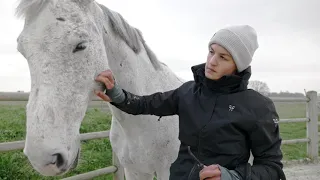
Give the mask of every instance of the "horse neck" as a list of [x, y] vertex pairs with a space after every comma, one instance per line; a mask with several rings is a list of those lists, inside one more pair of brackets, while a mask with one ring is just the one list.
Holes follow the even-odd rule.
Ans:
[[164, 65], [161, 65], [163, 70], [156, 70], [152, 64], [144, 48], [142, 48], [141, 52], [137, 54], [130, 48], [119, 38], [110, 37], [109, 44], [107, 48], [108, 63], [114, 75], [116, 80], [120, 87], [130, 92], [134, 93], [138, 95], [143, 95], [152, 93], [156, 91], [163, 91], [174, 88], [179, 82], [177, 78], [173, 72]]
[[96, 5], [95, 11], [97, 12], [97, 24], [102, 26], [103, 35], [105, 50], [108, 60], [108, 65], [112, 71], [116, 79], [116, 81], [122, 88], [138, 95], [142, 95], [151, 93], [157, 91], [163, 91], [175, 88], [176, 87], [182, 83], [178, 78], [167, 66], [160, 63], [161, 70], [156, 70], [151, 62], [143, 44], [140, 40], [139, 44], [142, 47], [140, 53], [135, 53], [126, 43], [114, 30], [111, 25], [109, 17], [106, 16], [102, 9], [105, 6], [100, 6]]

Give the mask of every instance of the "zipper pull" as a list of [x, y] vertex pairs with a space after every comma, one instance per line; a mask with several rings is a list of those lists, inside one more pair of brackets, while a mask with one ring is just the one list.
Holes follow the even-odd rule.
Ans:
[[190, 148], [190, 146], [188, 146], [188, 152], [197, 163], [198, 167], [202, 169], [204, 168], [204, 164], [200, 162], [201, 161], [197, 158], [195, 156], [192, 152]]

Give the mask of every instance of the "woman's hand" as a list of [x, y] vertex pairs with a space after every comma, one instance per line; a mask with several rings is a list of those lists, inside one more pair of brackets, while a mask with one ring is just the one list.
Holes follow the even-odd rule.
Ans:
[[221, 172], [218, 165], [211, 165], [209, 166], [204, 166], [204, 167], [200, 172], [199, 174], [200, 180], [221, 180]]
[[[96, 80], [98, 82], [104, 83], [107, 89], [112, 89], [114, 87], [115, 83], [114, 78], [112, 74], [111, 70], [107, 70], [102, 72], [96, 77], [95, 81]], [[96, 95], [105, 101], [110, 102], [112, 101], [110, 97], [108, 96], [103, 92], [99, 90], [96, 90], [94, 91]]]

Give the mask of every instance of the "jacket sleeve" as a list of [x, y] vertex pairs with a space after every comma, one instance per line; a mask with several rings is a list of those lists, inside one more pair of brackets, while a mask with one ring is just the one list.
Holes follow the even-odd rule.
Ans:
[[283, 165], [281, 162], [283, 156], [280, 148], [282, 139], [280, 138], [278, 122], [279, 118], [273, 103], [270, 99], [266, 106], [261, 108], [259, 111], [262, 115], [257, 119], [255, 124], [249, 135], [252, 153], [254, 157], [253, 165], [251, 166], [249, 163], [243, 166], [235, 169], [240, 173], [244, 180], [285, 180], [286, 178], [284, 173], [282, 169]]
[[176, 115], [178, 112], [179, 97], [178, 92], [179, 88], [176, 89], [164, 92], [157, 92], [149, 95], [141, 96], [136, 95], [125, 90], [123, 90], [123, 91], [125, 95], [125, 99], [123, 102], [119, 103], [115, 103], [111, 102], [111, 104], [123, 111], [129, 114], [136, 115], [144, 114], [145, 115], [152, 115], [163, 116]]
[[234, 170], [230, 170], [226, 168], [219, 165], [218, 165], [221, 172], [221, 180], [242, 180], [239, 174], [240, 173], [236, 173], [238, 172]]

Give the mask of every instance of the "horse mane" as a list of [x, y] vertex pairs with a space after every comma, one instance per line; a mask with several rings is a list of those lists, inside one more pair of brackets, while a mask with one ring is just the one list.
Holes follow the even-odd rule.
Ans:
[[15, 15], [19, 18], [21, 17], [24, 18], [34, 16], [38, 14], [51, 0], [19, 0], [19, 4], [16, 9], [15, 11]]
[[121, 39], [125, 41], [126, 43], [136, 54], [140, 52], [142, 48], [140, 44], [140, 40], [145, 49], [148, 56], [152, 64], [156, 70], [162, 69], [161, 68], [161, 64], [165, 65], [165, 64], [159, 61], [155, 54], [146, 43], [142, 35], [142, 33], [139, 29], [135, 28], [128, 24], [126, 20], [122, 17], [122, 15], [118, 13], [111, 10], [103, 5], [99, 4], [98, 4], [103, 11], [105, 15], [109, 18], [113, 31], [121, 37]]

